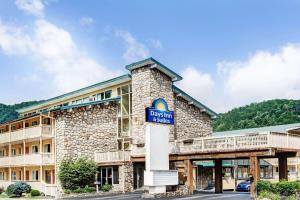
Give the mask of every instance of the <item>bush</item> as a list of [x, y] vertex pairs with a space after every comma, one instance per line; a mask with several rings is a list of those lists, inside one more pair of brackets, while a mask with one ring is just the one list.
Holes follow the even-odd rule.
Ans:
[[71, 194], [72, 191], [69, 189], [65, 189], [64, 192], [66, 194]]
[[86, 158], [80, 158], [76, 160], [64, 160], [61, 164], [59, 168], [59, 178], [62, 184], [62, 187], [65, 189], [75, 190], [79, 188], [83, 188], [87, 185], [93, 185], [95, 179], [95, 175], [97, 170], [97, 165], [93, 160], [89, 160]]
[[279, 192], [280, 195], [285, 196], [292, 196], [294, 195], [299, 191], [300, 187], [300, 183], [295, 181], [290, 181], [292, 182], [286, 181], [281, 181], [275, 184], [275, 190]]
[[16, 182], [16, 183], [9, 185], [6, 191], [6, 193], [9, 197], [10, 196], [14, 195], [19, 197], [24, 193], [30, 193], [31, 189], [31, 186], [24, 182]]
[[32, 197], [33, 196], [41, 196], [41, 194], [39, 190], [32, 189], [30, 193]]
[[82, 188], [78, 188], [72, 191], [75, 193], [85, 193], [85, 190]]
[[265, 191], [274, 192], [274, 188], [273, 184], [269, 181], [258, 181], [257, 186], [257, 188], [258, 192], [263, 191]]
[[275, 194], [269, 191], [261, 191], [259, 194], [259, 195], [258, 199], [262, 199], [266, 198], [272, 200], [279, 200], [281, 199], [279, 194]]
[[85, 193], [89, 193], [96, 192], [96, 188], [94, 187], [88, 187], [87, 185], [84, 189]]
[[1, 195], [4, 191], [4, 188], [2, 187], [0, 187], [0, 193]]
[[106, 184], [103, 185], [101, 189], [102, 191], [107, 192], [111, 190], [112, 189], [112, 185], [106, 183]]

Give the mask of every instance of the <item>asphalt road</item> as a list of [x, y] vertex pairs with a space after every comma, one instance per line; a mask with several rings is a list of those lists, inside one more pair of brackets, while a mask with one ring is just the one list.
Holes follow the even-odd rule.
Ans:
[[[251, 200], [250, 194], [249, 193], [241, 192], [225, 192], [221, 194], [207, 193], [200, 193], [189, 196], [180, 197], [164, 198], [160, 198], [160, 200], [216, 200], [220, 199], [235, 200]], [[74, 199], [97, 200], [141, 200], [141, 193], [130, 193], [126, 194], [123, 194], [107, 196], [89, 197], [85, 197], [71, 198]]]

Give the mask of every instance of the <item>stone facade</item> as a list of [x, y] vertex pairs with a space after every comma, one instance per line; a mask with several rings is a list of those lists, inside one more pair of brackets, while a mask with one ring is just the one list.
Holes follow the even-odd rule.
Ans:
[[[145, 66], [132, 71], [132, 133], [133, 145], [140, 144], [144, 144], [145, 140], [145, 130], [146, 126], [145, 117], [145, 108], [150, 107], [153, 101], [158, 98], [164, 98], [168, 104], [170, 110], [174, 110], [174, 102], [172, 84], [173, 84], [171, 78], [166, 75], [158, 70], [149, 66]], [[174, 127], [169, 125], [170, 129], [170, 140], [174, 139]]]
[[202, 137], [211, 136], [213, 131], [212, 128], [212, 121], [210, 117], [207, 113], [203, 112], [198, 108], [191, 104], [187, 104], [189, 102], [179, 96], [175, 97], [175, 138], [180, 140], [191, 139], [198, 137]]

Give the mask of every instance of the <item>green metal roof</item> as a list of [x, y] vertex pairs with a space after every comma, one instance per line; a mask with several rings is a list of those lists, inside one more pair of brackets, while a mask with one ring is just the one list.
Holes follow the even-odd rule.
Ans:
[[218, 114], [212, 110], [195, 99], [186, 93], [182, 90], [177, 87], [178, 86], [173, 85], [173, 89], [175, 93], [180, 94], [181, 94], [181, 97], [185, 99], [190, 102], [191, 102], [197, 107], [204, 110], [202, 111], [205, 112], [211, 116], [213, 118], [219, 117], [218, 116]]
[[126, 70], [127, 68], [130, 72], [131, 71], [135, 69], [139, 68], [146, 65], [151, 65], [153, 66], [151, 67], [156, 66], [154, 67], [167, 75], [172, 78], [172, 81], [178, 81], [182, 80], [182, 77], [164, 65], [153, 58], [151, 57], [137, 62], [131, 63], [133, 64], [126, 65]]
[[38, 109], [47, 105], [50, 104], [78, 96], [83, 94], [88, 93], [95, 91], [100, 88], [104, 88], [126, 82], [131, 80], [131, 75], [129, 74], [127, 74], [105, 81], [86, 87], [67, 93], [44, 101], [38, 104], [37, 104], [27, 107], [16, 110], [20, 113], [25, 112], [35, 109]]
[[291, 124], [288, 124], [272, 126], [268, 126], [255, 128], [243, 129], [228, 131], [219, 132], [215, 132], [214, 131], [213, 136], [225, 136], [242, 135], [254, 133], [271, 132], [286, 132], [288, 128], [289, 129], [300, 126], [300, 123], [295, 123]]

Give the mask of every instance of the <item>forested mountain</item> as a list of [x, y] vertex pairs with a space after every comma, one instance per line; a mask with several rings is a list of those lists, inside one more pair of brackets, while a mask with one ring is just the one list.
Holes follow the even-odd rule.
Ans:
[[249, 128], [277, 125], [295, 123], [300, 122], [300, 100], [275, 99], [276, 100], [271, 100], [265, 101], [258, 103], [254, 103], [241, 107], [232, 109], [232, 110], [226, 113], [220, 114], [220, 117], [214, 121], [214, 131], [222, 131]]
[[0, 123], [2, 123], [11, 120], [16, 119], [18, 117], [18, 113], [15, 111], [18, 109], [32, 105], [41, 102], [39, 101], [31, 101], [27, 102], [23, 102], [18, 104], [11, 105], [7, 105], [3, 104], [0, 103]]

